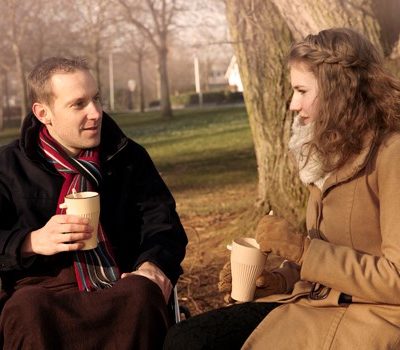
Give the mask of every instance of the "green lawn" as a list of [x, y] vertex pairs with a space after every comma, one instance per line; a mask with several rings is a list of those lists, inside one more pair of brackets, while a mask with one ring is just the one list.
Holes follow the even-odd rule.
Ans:
[[115, 118], [129, 136], [144, 146], [148, 150], [157, 166], [172, 189], [179, 191], [201, 187], [220, 187], [254, 180], [256, 166], [255, 161], [252, 141], [246, 113], [244, 107], [216, 108], [176, 111], [173, 120], [164, 120], [152, 114], [136, 115], [115, 115]]
[[[256, 182], [256, 165], [251, 134], [245, 109], [242, 105], [234, 107], [219, 107], [175, 110], [173, 119], [167, 120], [160, 117], [158, 112], [134, 113], [117, 113], [112, 115], [127, 135], [142, 145], [148, 150], [161, 174], [174, 194], [183, 200], [199, 194], [216, 193], [223, 191], [229, 191], [236, 186], [247, 186]], [[192, 209], [197, 207], [196, 211], [230, 210], [231, 205], [236, 205], [234, 200], [229, 204], [223, 205], [207, 200], [208, 204], [199, 209], [199, 204], [192, 200]], [[11, 129], [0, 132], [0, 145], [8, 142], [17, 135], [17, 129]]]

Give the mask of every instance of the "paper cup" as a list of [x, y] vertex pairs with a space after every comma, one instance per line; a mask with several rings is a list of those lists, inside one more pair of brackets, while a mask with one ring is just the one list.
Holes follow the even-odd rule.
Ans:
[[98, 244], [97, 236], [100, 211], [100, 198], [98, 192], [78, 192], [65, 196], [64, 203], [60, 204], [60, 209], [66, 209], [66, 214], [71, 215], [75, 215], [89, 219], [89, 223], [93, 228], [92, 237], [89, 239], [84, 241], [84, 246], [81, 250], [88, 250], [96, 248]]
[[231, 262], [232, 284], [232, 288], [231, 297], [235, 300], [244, 302], [253, 301], [256, 287], [256, 280], [261, 274], [265, 267], [266, 257], [260, 250], [257, 241], [253, 238], [238, 238], [233, 240], [231, 247]]

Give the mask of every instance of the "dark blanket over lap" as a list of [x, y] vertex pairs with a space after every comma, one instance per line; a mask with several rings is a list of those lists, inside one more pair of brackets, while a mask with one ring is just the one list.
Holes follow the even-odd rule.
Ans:
[[112, 288], [89, 293], [78, 291], [72, 269], [67, 267], [55, 278], [33, 278], [24, 280], [9, 300], [5, 304], [0, 317], [1, 344], [4, 349], [104, 349], [161, 349], [163, 341], [170, 322], [167, 309], [161, 291], [158, 286], [143, 276], [131, 276], [118, 281]]

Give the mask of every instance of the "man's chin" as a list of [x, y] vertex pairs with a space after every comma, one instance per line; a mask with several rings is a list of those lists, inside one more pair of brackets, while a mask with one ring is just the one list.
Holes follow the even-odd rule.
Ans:
[[89, 149], [94, 148], [100, 145], [100, 140], [94, 140], [92, 141], [91, 141], [83, 143], [81, 148], [84, 149]]

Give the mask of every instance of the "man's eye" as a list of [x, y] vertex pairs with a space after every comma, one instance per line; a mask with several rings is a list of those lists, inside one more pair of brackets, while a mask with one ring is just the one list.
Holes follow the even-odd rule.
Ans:
[[75, 102], [73, 105], [74, 108], [79, 109], [84, 107], [85, 106], [85, 102], [83, 101], [77, 101], [79, 102]]

